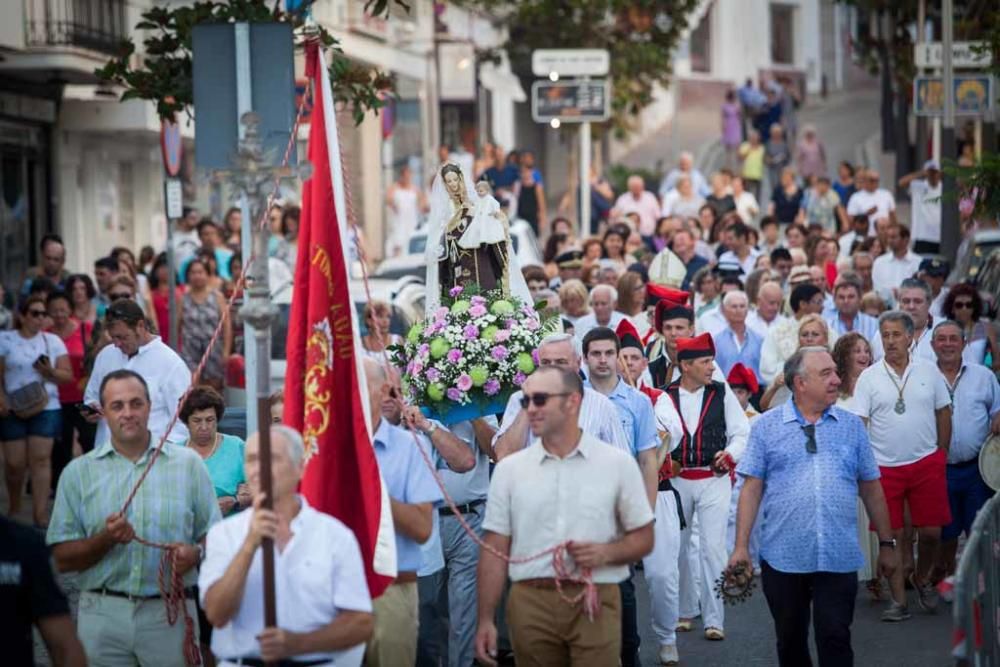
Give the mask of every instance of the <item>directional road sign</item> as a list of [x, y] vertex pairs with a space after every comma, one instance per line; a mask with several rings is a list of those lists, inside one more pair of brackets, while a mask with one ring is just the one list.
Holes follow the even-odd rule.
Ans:
[[538, 49], [532, 52], [532, 71], [535, 76], [548, 77], [554, 72], [561, 77], [586, 76], [605, 76], [609, 73], [610, 57], [609, 52], [604, 49]]

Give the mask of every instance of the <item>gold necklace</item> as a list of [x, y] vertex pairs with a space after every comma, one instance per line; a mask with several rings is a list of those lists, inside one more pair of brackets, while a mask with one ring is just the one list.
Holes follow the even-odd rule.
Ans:
[[[211, 450], [207, 456], [202, 456], [203, 460], [207, 460], [213, 456], [217, 450], [221, 442], [221, 434], [217, 433]], [[197, 450], [200, 456], [201, 454], [199, 448], [195, 445], [196, 452]]]

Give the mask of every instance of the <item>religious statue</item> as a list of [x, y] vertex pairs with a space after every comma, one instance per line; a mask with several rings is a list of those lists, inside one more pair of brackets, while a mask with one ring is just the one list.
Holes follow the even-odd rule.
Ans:
[[527, 303], [532, 302], [512, 248], [507, 217], [493, 196], [488, 182], [480, 181], [474, 188], [458, 166], [449, 163], [441, 166], [432, 188], [431, 209], [428, 221], [427, 266], [427, 309], [431, 311], [452, 288], [476, 284], [482, 292], [498, 290], [505, 296], [513, 294]]

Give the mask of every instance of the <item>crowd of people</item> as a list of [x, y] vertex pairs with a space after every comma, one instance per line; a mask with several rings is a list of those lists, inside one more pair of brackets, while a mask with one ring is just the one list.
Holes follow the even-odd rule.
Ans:
[[[272, 507], [262, 508], [259, 442], [223, 433], [225, 370], [242, 345], [238, 324], [226, 324], [196, 387], [181, 404], [241, 274], [239, 211], [230, 211], [221, 224], [190, 211], [175, 234], [180, 340], [169, 339], [169, 269], [163, 256], [117, 248], [87, 275], [66, 273], [63, 242], [48, 235], [0, 334], [0, 422], [10, 514], [17, 514], [30, 476], [33, 515], [60, 572], [75, 573], [81, 593], [75, 627], [49, 570], [39, 535], [4, 519], [0, 528], [17, 537], [11, 560], [35, 562], [25, 580], [39, 589], [16, 632], [36, 621], [57, 664], [182, 664], [191, 657], [184, 624], [164, 616], [158, 549], [136, 539], [172, 546], [173, 566], [185, 583], [178, 611], [190, 618], [206, 665], [298, 664], [447, 665], [496, 664], [511, 654], [518, 664], [639, 665], [640, 626], [651, 627], [661, 665], [679, 663], [677, 634], [698, 631], [706, 641], [726, 641], [725, 606], [714, 589], [724, 571], [758, 575], [773, 618], [779, 664], [809, 665], [809, 617], [822, 664], [852, 664], [850, 629], [859, 581], [890, 623], [910, 619], [910, 600], [932, 614], [955, 568], [958, 539], [992, 493], [978, 473], [977, 458], [985, 439], [1000, 431], [1000, 352], [986, 303], [973, 285], [946, 283], [950, 265], [933, 255], [940, 239], [940, 168], [932, 162], [900, 181], [914, 200], [909, 225], [895, 218], [895, 202], [875, 171], [843, 164], [832, 179], [813, 128], [775, 125], [795, 113], [775, 90], [767, 90], [764, 106], [748, 104], [741, 88], [739, 116], [769, 131], [766, 145], [753, 129], [733, 152], [744, 172], [723, 169], [705, 179], [685, 154], [654, 193], [635, 175], [620, 196], [596, 187], [607, 206], [595, 213], [601, 234], [580, 239], [572, 219], [546, 216], [542, 178], [529, 151], [511, 161], [493, 144], [469, 170], [485, 176], [546, 241], [542, 265], [521, 268], [535, 302], [562, 325], [537, 348], [538, 369], [511, 395], [503, 412], [445, 426], [404, 401], [398, 373], [383, 362], [392, 334], [389, 304], [369, 302], [361, 345], [376, 458], [390, 499], [398, 575], [383, 595], [370, 599], [357, 539], [342, 523], [311, 508], [296, 491], [305, 466], [302, 435], [281, 424], [281, 392], [272, 397]], [[287, 297], [297, 247], [298, 209], [272, 208], [270, 258], [277, 302]], [[260, 543], [274, 539], [279, 627], [265, 627]], [[395, 213], [411, 215], [427, 204], [404, 175], [387, 197]], [[776, 183], [766, 211], [758, 205], [761, 174], [746, 171], [757, 150]], [[638, 617], [635, 591], [639, 567], [650, 596], [650, 618]], [[31, 663], [30, 632], [21, 632], [12, 650]], [[390, 235], [389, 250], [400, 253], [409, 233]], [[148, 472], [123, 516], [126, 494]], [[780, 144], [801, 133], [796, 154]], [[162, 437], [167, 443], [151, 467], [151, 452]], [[553, 558], [527, 559], [558, 546]]]

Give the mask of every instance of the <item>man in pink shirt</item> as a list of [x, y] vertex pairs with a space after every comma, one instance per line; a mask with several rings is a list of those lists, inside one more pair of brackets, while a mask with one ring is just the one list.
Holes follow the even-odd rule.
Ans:
[[656, 221], [660, 214], [660, 203], [655, 195], [645, 189], [645, 185], [641, 176], [633, 175], [628, 178], [627, 185], [628, 191], [619, 196], [614, 205], [614, 215], [623, 216], [633, 212], [639, 215], [640, 221], [638, 232], [644, 237], [651, 237], [655, 231]]

